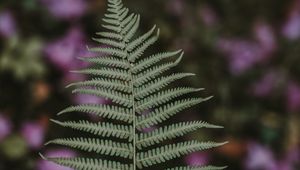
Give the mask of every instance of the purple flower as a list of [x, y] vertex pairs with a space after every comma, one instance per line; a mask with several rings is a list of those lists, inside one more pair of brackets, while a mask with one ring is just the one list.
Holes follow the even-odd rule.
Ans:
[[[73, 169], [66, 167], [61, 166], [49, 161], [41, 160], [37, 163], [37, 169], [40, 170], [73, 170]], [[54, 150], [51, 150], [47, 152], [46, 152], [45, 156], [50, 158], [53, 157], [75, 157], [76, 155], [76, 153], [74, 151], [66, 149], [58, 149]]]
[[212, 27], [216, 25], [218, 21], [218, 18], [215, 12], [216, 11], [212, 11], [214, 10], [208, 6], [203, 6], [199, 11], [199, 15], [205, 25], [209, 27]]
[[68, 20], [77, 18], [82, 16], [85, 12], [87, 8], [87, 5], [85, 0], [41, 0], [51, 14], [55, 17], [62, 19], [66, 19]]
[[267, 148], [257, 143], [253, 142], [249, 144], [248, 145], [248, 154], [245, 161], [245, 169], [248, 170], [255, 170], [259, 169], [266, 170], [279, 170], [277, 167], [273, 154], [270, 149]]
[[290, 40], [294, 40], [300, 38], [300, 2], [297, 0], [296, 0], [293, 5], [289, 12], [287, 20], [283, 26], [282, 28], [282, 32], [283, 36]]
[[169, 0], [167, 4], [166, 2], [167, 7], [166, 5], [168, 11], [171, 11], [169, 12], [177, 16], [181, 16], [184, 10], [184, 4], [183, 0]]
[[256, 41], [252, 40], [233, 38], [230, 39], [222, 38], [217, 41], [217, 47], [219, 51], [226, 55], [229, 62], [229, 66], [230, 70], [233, 75], [239, 75], [247, 71], [252, 68], [257, 64], [262, 64], [268, 61], [272, 56], [272, 54], [276, 48], [276, 42], [273, 30], [267, 23], [263, 22], [257, 22], [254, 26], [254, 34]]
[[267, 22], [259, 21], [254, 26], [254, 35], [259, 44], [261, 45], [265, 52], [265, 53], [272, 52], [276, 49], [277, 45], [277, 44], [274, 31], [271, 26], [266, 23]]
[[1, 35], [7, 38], [11, 37], [16, 34], [17, 30], [16, 32], [16, 25], [15, 20], [12, 14], [10, 13], [12, 12], [6, 11], [2, 11], [0, 14], [0, 35]]
[[287, 153], [285, 159], [282, 160], [278, 162], [278, 170], [294, 170], [294, 166], [298, 163], [299, 163], [300, 159], [300, 150], [298, 148], [294, 148], [288, 152]]
[[40, 124], [36, 122], [28, 122], [24, 124], [23, 125], [21, 131], [22, 136], [25, 140], [30, 148], [36, 149], [40, 148], [43, 144], [44, 140], [45, 131], [44, 127]]
[[12, 130], [12, 124], [10, 120], [6, 117], [0, 113], [0, 141], [2, 140], [10, 134]]
[[220, 39], [217, 44], [217, 47], [221, 52], [225, 54], [229, 62], [229, 64], [230, 70], [233, 75], [239, 75], [252, 68], [255, 64], [260, 62], [261, 61], [265, 60], [264, 52], [261, 48], [259, 44], [250, 41], [237, 39]]
[[207, 153], [201, 152], [195, 152], [190, 154], [184, 158], [186, 164], [190, 166], [202, 166], [207, 164], [209, 160], [209, 157]]
[[300, 88], [299, 84], [298, 84], [295, 82], [289, 82], [288, 86], [287, 84], [286, 95], [286, 106], [288, 111], [292, 112], [299, 111], [300, 109]]
[[76, 27], [70, 29], [68, 33], [63, 37], [47, 45], [44, 50], [48, 59], [64, 73], [64, 81], [67, 82], [77, 81], [84, 80], [85, 76], [81, 74], [70, 73], [70, 70], [72, 70], [88, 66], [89, 64], [80, 60], [76, 59], [79, 57], [93, 57], [95, 54], [92, 53], [87, 51], [85, 44], [87, 44], [85, 37], [83, 33], [80, 28]]
[[251, 91], [254, 96], [261, 97], [265, 97], [269, 96], [276, 87], [278, 84], [280, 80], [280, 76], [281, 77], [277, 72], [273, 71], [269, 71], [264, 75], [256, 82], [251, 86]]
[[75, 27], [75, 28], [70, 29], [65, 36], [51, 43], [49, 43], [45, 49], [45, 52], [51, 62], [57, 66], [60, 69], [64, 71], [68, 71], [73, 68], [79, 64], [80, 63], [75, 60], [77, 57], [82, 57], [86, 52], [85, 44], [86, 44], [85, 38], [80, 28]]
[[290, 162], [299, 162], [300, 164], [299, 160], [300, 162], [300, 149], [296, 147], [297, 148], [292, 148], [288, 153], [286, 157], [286, 160]]

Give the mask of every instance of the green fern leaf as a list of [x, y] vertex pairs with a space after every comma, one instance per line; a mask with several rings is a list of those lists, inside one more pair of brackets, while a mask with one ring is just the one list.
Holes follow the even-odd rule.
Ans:
[[179, 80], [186, 77], [193, 76], [196, 74], [188, 73], [178, 73], [170, 76], [166, 76], [158, 78], [145, 85], [143, 85], [139, 87], [135, 88], [135, 94], [136, 92], [135, 98], [140, 99], [141, 99], [148, 95], [158, 91], [165, 87], [171, 83], [177, 80]]
[[163, 64], [159, 66], [154, 66], [154, 67], [147, 70], [135, 76], [135, 80], [134, 83], [138, 85], [144, 84], [146, 82], [151, 80], [160, 75], [164, 72], [168, 70], [173, 67], [174, 67], [181, 61], [182, 57], [182, 54], [175, 62], [171, 62], [164, 64]]
[[125, 44], [121, 42], [115, 41], [110, 39], [102, 38], [92, 38], [93, 40], [97, 42], [105, 45], [110, 46], [117, 48], [122, 49], [125, 47]]
[[179, 100], [160, 107], [151, 112], [150, 114], [144, 115], [137, 117], [137, 122], [136, 126], [138, 129], [149, 128], [149, 127], [157, 124], [162, 122], [166, 120], [177, 113], [185, 109], [198, 104], [202, 102], [210, 99], [210, 97], [208, 98], [203, 99], [201, 98], [194, 98]]
[[85, 57], [81, 58], [78, 59], [89, 62], [96, 64], [102, 65], [108, 67], [118, 67], [124, 69], [128, 69], [129, 67], [127, 63], [122, 60], [111, 57]]
[[124, 58], [126, 55], [126, 53], [118, 49], [112, 48], [111, 48], [95, 47], [93, 48], [89, 48], [87, 49], [91, 52], [96, 52], [108, 54], [112, 56], [115, 56], [120, 58]]
[[122, 84], [122, 81], [116, 80], [112, 79], [114, 80], [103, 78], [94, 78], [91, 80], [80, 82], [78, 82], [72, 83], [67, 86], [68, 87], [66, 88], [75, 86], [78, 87], [101, 87], [107, 89], [119, 91], [127, 93], [130, 93], [130, 87], [129, 87], [126, 85]]
[[175, 88], [166, 90], [153, 95], [147, 97], [137, 102], [137, 106], [136, 108], [137, 112], [140, 112], [148, 109], [153, 108], [162, 104], [168, 102], [173, 99], [182, 95], [189, 94], [187, 93], [197, 92], [204, 89], [198, 89], [186, 87], [181, 87], [183, 88]]
[[141, 168], [144, 167], [148, 167], [154, 164], [162, 163], [175, 158], [197, 151], [202, 151], [200, 150], [208, 149], [220, 146], [226, 144], [224, 143], [204, 142], [192, 141], [188, 141], [186, 142], [185, 142], [174, 144], [169, 145], [158, 148], [153, 149], [146, 152], [139, 153], [138, 156], [137, 166]]
[[122, 36], [121, 35], [117, 33], [107, 32], [98, 32], [100, 33], [96, 33], [96, 35], [99, 35], [105, 38], [109, 38], [117, 40], [122, 40]]
[[101, 88], [93, 89], [86, 89], [82, 88], [80, 89], [76, 89], [71, 92], [75, 93], [84, 94], [97, 96], [104, 97], [107, 99], [109, 99], [118, 104], [126, 107], [130, 107], [134, 104], [133, 103], [130, 99], [130, 97], [129, 95], [118, 92], [112, 91], [114, 90], [109, 90]]
[[63, 113], [78, 112], [83, 112], [106, 118], [123, 121], [130, 123], [133, 121], [133, 116], [129, 114], [130, 112], [130, 110], [123, 108], [115, 106], [104, 105], [88, 104], [83, 104], [85, 105], [72, 106], [65, 109], [58, 113], [58, 115], [65, 114]]
[[46, 145], [51, 144], [56, 144], [63, 145], [79, 149], [90, 152], [95, 152], [99, 154], [109, 155], [110, 156], [119, 156], [125, 158], [132, 158], [132, 146], [124, 143], [120, 143], [114, 142], [110, 140], [104, 140], [89, 138], [69, 138], [67, 139], [56, 139], [48, 142]]
[[[157, 41], [160, 33], [158, 29], [157, 35], [152, 37], [148, 40], [144, 42], [141, 46], [134, 50], [130, 53], [129, 61], [131, 62], [135, 62], [135, 60], [142, 56], [142, 55], [146, 49]], [[129, 49], [126, 50], [130, 51]]]
[[40, 156], [46, 160], [51, 161], [60, 165], [61, 165], [76, 169], [77, 170], [130, 170], [132, 169], [132, 165], [123, 164], [119, 162], [113, 161], [104, 160], [87, 158], [46, 158], [42, 155]]
[[131, 51], [137, 47], [141, 45], [142, 45], [142, 43], [149, 38], [150, 38], [150, 37], [153, 33], [156, 28], [156, 24], [154, 27], [153, 25], [153, 28], [149, 31], [135, 40], [129, 43], [127, 47], [127, 50], [130, 51]]
[[[108, 156], [114, 158], [120, 158], [121, 162], [91, 158], [46, 158], [41, 155], [44, 159], [78, 170], [134, 170], [148, 168], [196, 151], [200, 151], [220, 146], [226, 143], [208, 142], [201, 142], [195, 140], [165, 145], [166, 140], [172, 140], [202, 128], [223, 128], [201, 121], [196, 121], [168, 124], [164, 123], [173, 116], [184, 110], [210, 99], [211, 97], [204, 98], [196, 97], [186, 97], [190, 94], [198, 92], [204, 89], [189, 87], [167, 87], [171, 84], [181, 79], [196, 75], [191, 73], [169, 73], [171, 68], [177, 66], [182, 59], [184, 54], [182, 50], [158, 53], [148, 56], [143, 55], [159, 38], [159, 30], [155, 25], [147, 32], [141, 35], [136, 35], [140, 24], [140, 15], [129, 12], [128, 8], [123, 6], [122, 0], [108, 0], [108, 9], [104, 15], [102, 27], [106, 30], [95, 34], [101, 36], [92, 39], [100, 44], [96, 47], [88, 48], [88, 50], [95, 53], [97, 57], [83, 57], [79, 60], [93, 64], [94, 66], [71, 72], [78, 74], [84, 74], [92, 76], [89, 80], [72, 83], [66, 87], [74, 88], [72, 92], [81, 94], [92, 95], [110, 100], [111, 104], [85, 104], [70, 106], [58, 113], [58, 115], [76, 112], [95, 115], [107, 119], [106, 122], [92, 122], [87, 120], [69, 121], [60, 122], [52, 119], [51, 121], [63, 127], [72, 129], [78, 132], [87, 133], [93, 137], [61, 138], [50, 140], [47, 144], [61, 145], [93, 153], [98, 156]], [[167, 170], [218, 170], [226, 168], [213, 166], [197, 167], [179, 166]], [[150, 132], [145, 132], [144, 128], [157, 126], [160, 127]]]
[[183, 51], [181, 50], [177, 50], [179, 51], [171, 52], [161, 53], [154, 55], [142, 60], [143, 61], [138, 62], [136, 66], [132, 69], [133, 73], [137, 73], [144, 70], [144, 69], [148, 68], [153, 65], [164, 59], [174, 56], [180, 53], [181, 52]]
[[92, 123], [88, 121], [84, 121], [82, 120], [78, 122], [70, 121], [65, 122], [61, 122], [56, 120], [51, 119], [51, 121], [55, 123], [64, 127], [66, 127], [74, 129], [81, 131], [87, 132], [96, 135], [106, 137], [113, 137], [121, 139], [128, 139], [128, 141], [132, 141], [133, 135], [132, 137], [131, 130], [132, 132], [132, 127], [130, 127], [122, 125], [117, 125], [110, 123], [102, 122], [96, 123]]
[[172, 139], [177, 137], [182, 136], [188, 133], [196, 130], [200, 128], [223, 128], [220, 126], [213, 125], [205, 122], [197, 121], [193, 121], [195, 122], [182, 122], [177, 124], [173, 124], [169, 126], [163, 127], [155, 130], [149, 133], [141, 133], [137, 141], [137, 147], [141, 148], [142, 150], [142, 147], [147, 147], [155, 144], [159, 144], [161, 142], [165, 140]]
[[107, 68], [102, 68], [98, 69], [94, 68], [90, 68], [92, 69], [84, 69], [76, 71], [72, 71], [70, 72], [81, 74], [86, 74], [90, 75], [99, 76], [110, 78], [119, 79], [127, 81], [131, 80], [130, 79], [130, 78], [126, 71], [114, 68], [109, 69]]

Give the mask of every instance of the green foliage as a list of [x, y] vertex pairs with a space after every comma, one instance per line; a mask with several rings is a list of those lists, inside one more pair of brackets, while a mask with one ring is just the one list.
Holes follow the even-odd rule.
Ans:
[[[187, 95], [202, 90], [196, 88], [186, 87], [168, 88], [167, 86], [174, 81], [195, 75], [190, 73], [176, 73], [163, 76], [162, 74], [178, 64], [183, 56], [182, 50], [155, 54], [148, 57], [144, 57], [146, 49], [156, 42], [159, 36], [159, 31], [155, 26], [143, 35], [135, 37], [137, 31], [139, 27], [140, 16], [136, 14], [129, 14], [129, 10], [123, 5], [121, 0], [109, 0], [107, 13], [105, 17], [103, 27], [108, 31], [96, 33], [102, 37], [93, 39], [105, 46], [89, 48], [88, 49], [100, 55], [99, 57], [89, 58], [80, 58], [81, 60], [95, 64], [95, 68], [88, 68], [74, 72], [80, 74], [87, 74], [93, 76], [91, 80], [71, 84], [67, 87], [75, 87], [73, 93], [93, 95], [105, 98], [112, 101], [112, 104], [87, 104], [68, 107], [58, 114], [64, 114], [72, 112], [81, 112], [94, 115], [108, 119], [107, 122], [93, 123], [85, 120], [60, 122], [56, 120], [51, 120], [56, 124], [94, 135], [94, 139], [82, 137], [56, 139], [46, 143], [62, 145], [97, 154], [128, 159], [127, 163], [91, 158], [43, 158], [56, 163], [80, 170], [130, 170], [141, 169], [165, 162], [193, 152], [220, 146], [225, 143], [207, 142], [200, 142], [195, 140], [165, 145], [161, 143], [176, 138], [201, 128], [223, 128], [202, 121], [182, 122], [176, 124], [164, 125], [165, 121], [183, 110], [207, 100], [211, 98], [187, 97]], [[225, 167], [206, 166], [208, 167], [178, 167], [169, 170], [211, 170], [224, 169]], [[143, 129], [161, 125], [161, 127], [149, 133]], [[176, 58], [173, 62], [164, 60]]]
[[42, 77], [45, 73], [46, 71], [44, 68], [44, 64], [42, 61], [41, 56], [42, 48], [42, 44], [40, 40], [36, 38], [33, 38], [27, 41], [25, 41], [16, 36], [10, 39], [5, 43], [7, 43], [2, 52], [0, 52], [0, 73], [8, 71], [12, 73], [15, 78], [19, 80], [24, 80], [28, 78], [38, 78]]

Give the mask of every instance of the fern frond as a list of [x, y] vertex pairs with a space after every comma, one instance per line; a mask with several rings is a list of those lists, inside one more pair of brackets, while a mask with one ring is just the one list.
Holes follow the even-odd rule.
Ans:
[[106, 32], [98, 32], [100, 33], [96, 33], [96, 35], [99, 35], [103, 37], [112, 39], [119, 40], [119, 41], [122, 40], [123, 37], [119, 34], [118, 33]]
[[79, 88], [72, 91], [74, 93], [84, 94], [97, 96], [112, 100], [112, 102], [113, 102], [126, 107], [131, 107], [133, 103], [130, 99], [130, 96], [126, 94], [118, 92], [117, 91], [100, 88], [92, 89]]
[[[119, 16], [119, 20], [122, 21], [126, 18], [127, 15], [128, 17], [129, 9], [128, 8], [124, 8], [120, 11]], [[124, 26], [122, 25], [121, 25], [122, 27]]]
[[140, 15], [136, 15], [136, 17], [134, 17], [134, 19], [125, 26], [123, 31], [122, 34], [124, 34], [124, 38], [125, 42], [129, 42], [134, 35], [137, 31], [140, 23]]
[[[118, 15], [105, 15], [108, 17], [106, 18], [101, 19], [108, 24], [115, 25], [115, 26], [119, 26], [120, 24], [120, 22], [114, 18], [118, 18]], [[100, 33], [95, 33], [98, 34]], [[117, 35], [116, 32], [115, 34]]]
[[[104, 31], [95, 34], [100, 36], [92, 39], [100, 44], [87, 49], [98, 57], [89, 57], [79, 58], [80, 60], [94, 64], [94, 66], [71, 72], [92, 76], [89, 80], [72, 83], [66, 87], [74, 87], [72, 92], [100, 97], [110, 100], [112, 104], [86, 104], [71, 106], [63, 110], [59, 114], [75, 112], [81, 112], [109, 119], [114, 123], [100, 122], [95, 123], [87, 120], [69, 121], [60, 122], [52, 119], [51, 121], [63, 127], [94, 135], [88, 138], [83, 137], [73, 138], [58, 138], [47, 143], [56, 144], [111, 157], [117, 157], [129, 164], [114, 161], [86, 158], [42, 158], [77, 170], [135, 170], [156, 165], [189, 153], [219, 146], [226, 143], [190, 141], [167, 145], [163, 145], [164, 141], [174, 139], [201, 128], [223, 128], [201, 121], [182, 122], [164, 125], [150, 132], [143, 131], [144, 129], [164, 122], [168, 119], [182, 111], [211, 98], [204, 98], [187, 96], [202, 89], [187, 87], [168, 87], [172, 82], [196, 75], [191, 73], [169, 73], [165, 75], [171, 68], [177, 66], [185, 53], [181, 50], [157, 53], [147, 56], [143, 55], [159, 38], [160, 29], [154, 26], [146, 32], [140, 35], [136, 34], [139, 27], [141, 18], [139, 14], [130, 13], [128, 8], [124, 7], [122, 0], [108, 0], [108, 7], [103, 19], [102, 27]], [[203, 167], [182, 167], [168, 168], [168, 170], [220, 170], [226, 167], [207, 166]], [[150, 113], [144, 115], [146, 111]]]
[[148, 81], [153, 79], [164, 72], [177, 65], [181, 60], [183, 56], [183, 54], [174, 62], [169, 62], [165, 64], [159, 65], [161, 66], [156, 66], [145, 71], [137, 75], [134, 82], [135, 84], [140, 85]]
[[119, 14], [122, 7], [123, 6], [119, 7], [112, 7], [107, 9], [107, 11], [115, 14]]
[[89, 69], [84, 69], [75, 71], [71, 71], [72, 73], [85, 74], [97, 76], [100, 76], [110, 78], [118, 79], [128, 81], [130, 80], [130, 78], [127, 72], [123, 70], [115, 68], [101, 68], [99, 69], [93, 68]]
[[[133, 13], [127, 16], [125, 16], [125, 18], [120, 22], [122, 23], [120, 23], [122, 28], [123, 28], [127, 25], [128, 25], [130, 21], [134, 22], [132, 21], [136, 16], [137, 15]], [[122, 34], [125, 34], [125, 31], [123, 31]], [[130, 24], [133, 25], [133, 24], [134, 23]]]
[[141, 99], [148, 95], [160, 90], [161, 89], [173, 82], [180, 79], [196, 75], [192, 73], [178, 73], [176, 74], [171, 74], [173, 75], [158, 78], [145, 85], [135, 88], [135, 92], [134, 90], [135, 94], [136, 92], [135, 97], [137, 99]]
[[102, 24], [102, 27], [107, 29], [108, 30], [118, 33], [120, 33], [122, 29], [118, 26], [112, 25], [108, 25]]
[[157, 41], [160, 33], [160, 31], [158, 28], [157, 34], [149, 39], [150, 40], [145, 41], [141, 46], [135, 49], [135, 50], [130, 53], [128, 60], [131, 62], [135, 62], [135, 60], [141, 57], [146, 49]]
[[134, 68], [132, 70], [133, 73], [137, 73], [144, 70], [144, 69], [148, 68], [153, 65], [164, 59], [175, 56], [176, 55], [182, 52], [182, 50], [177, 50], [179, 51], [171, 52], [159, 53], [151, 56], [142, 60], [138, 62]]
[[110, 19], [118, 21], [119, 20], [119, 16], [115, 14], [109, 13], [105, 13], [104, 16], [105, 17], [101, 20], [106, 19]]
[[220, 146], [225, 144], [225, 143], [205, 142], [191, 141], [187, 141], [185, 142], [168, 145], [158, 148], [153, 149], [146, 152], [139, 153], [138, 155], [138, 159], [137, 166], [140, 167], [148, 167], [154, 164], [157, 164], [165, 162], [165, 161], [173, 159], [196, 151], [199, 151], [216, 147]]
[[198, 167], [183, 167], [169, 168], [166, 170], [222, 170], [227, 168], [227, 166], [220, 167], [216, 166], [204, 166], [200, 167], [200, 166]]
[[123, 51], [115, 48], [97, 47], [91, 47], [93, 48], [88, 48], [88, 51], [92, 52], [96, 52], [108, 54], [112, 56], [115, 56], [120, 58], [124, 58], [126, 55], [127, 54]]
[[200, 91], [204, 89], [198, 89], [186, 87], [181, 87], [183, 88], [179, 88], [169, 89], [158, 93], [145, 98], [144, 99], [137, 102], [137, 106], [136, 108], [137, 112], [140, 112], [147, 109], [153, 108], [169, 101], [177, 97], [187, 94]]
[[132, 146], [128, 144], [124, 143], [112, 142], [114, 141], [108, 140], [103, 140], [92, 138], [67, 138], [65, 139], [56, 139], [48, 142], [46, 145], [51, 144], [55, 144], [62, 145], [90, 152], [95, 152], [99, 154], [107, 155], [112, 156], [117, 156], [125, 158], [131, 158], [133, 157], [132, 152]]
[[131, 90], [129, 86], [128, 85], [124, 85], [124, 82], [118, 80], [101, 78], [95, 78], [93, 79], [88, 81], [78, 82], [72, 83], [67, 86], [67, 88], [74, 86], [81, 87], [83, 86], [88, 87], [93, 87], [91, 86], [97, 87], [101, 87], [113, 90], [116, 90], [121, 92], [130, 93]]
[[101, 170], [130, 170], [132, 169], [132, 165], [123, 164], [119, 162], [113, 161], [104, 160], [87, 158], [65, 158], [61, 157], [57, 158], [46, 158], [42, 156], [44, 159], [55, 163], [60, 165], [76, 169], [77, 170]]
[[129, 67], [127, 63], [123, 60], [117, 59], [113, 57], [83, 57], [79, 58], [79, 59], [84, 61], [93, 63], [106, 66], [109, 67], [118, 67], [124, 69], [129, 69]]
[[147, 128], [148, 128], [153, 125], [160, 123], [166, 120], [177, 113], [185, 109], [210, 99], [210, 97], [208, 98], [203, 98], [205, 99], [199, 98], [194, 98], [179, 100], [172, 103], [167, 104], [161, 107], [156, 109], [150, 113], [146, 115], [144, 115], [137, 117], [137, 124], [136, 124], [138, 129]]
[[159, 144], [161, 142], [165, 140], [171, 139], [182, 136], [188, 133], [196, 130], [200, 128], [221, 128], [223, 127], [214, 125], [201, 121], [194, 121], [192, 122], [183, 122], [176, 124], [174, 124], [160, 128], [148, 133], [141, 133], [139, 136], [137, 143], [137, 147], [141, 148], [151, 146], [155, 144]]
[[121, 139], [128, 139], [128, 141], [131, 141], [133, 137], [131, 133], [132, 129], [132, 127], [130, 127], [123, 125], [117, 125], [110, 123], [102, 122], [96, 123], [92, 123], [88, 121], [80, 120], [79, 122], [71, 121], [62, 122], [55, 120], [51, 119], [51, 121], [61, 126], [70, 128], [75, 129], [81, 131], [87, 132], [98, 136], [109, 137], [113, 137]]
[[91, 114], [105, 118], [116, 120], [124, 121], [130, 123], [132, 122], [133, 116], [129, 114], [130, 112], [130, 110], [126, 109], [116, 106], [105, 105], [87, 104], [83, 104], [85, 105], [80, 105], [68, 107], [57, 114], [60, 115], [65, 113], [76, 112], [82, 112], [86, 113]]
[[110, 46], [117, 48], [122, 49], [126, 46], [125, 45], [124, 43], [109, 39], [105, 38], [92, 38], [93, 40], [99, 43]]
[[131, 51], [135, 48], [142, 45], [143, 44], [145, 40], [149, 39], [150, 37], [153, 33], [156, 28], [156, 25], [154, 25], [153, 28], [143, 35], [134, 40], [135, 41], [129, 42], [129, 43], [127, 47], [127, 50], [130, 51]]
[[111, 6], [117, 6], [121, 4], [122, 4], [122, 0], [108, 0], [109, 3], [108, 4], [109, 8]]

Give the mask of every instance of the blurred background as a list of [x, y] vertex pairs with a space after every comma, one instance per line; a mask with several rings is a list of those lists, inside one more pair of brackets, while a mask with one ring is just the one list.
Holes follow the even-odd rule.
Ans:
[[[228, 145], [206, 152], [198, 152], [175, 161], [190, 165], [203, 165], [209, 163], [217, 165], [228, 165], [230, 170], [300, 170], [300, 21], [300, 0], [245, 0], [241, 1], [223, 0], [124, 0], [124, 2], [133, 12], [140, 13], [142, 17], [140, 32], [143, 33], [156, 24], [162, 29], [159, 46], [154, 48], [152, 52], [157, 51], [184, 49], [186, 54], [180, 65], [176, 67], [175, 71], [195, 72], [197, 76], [184, 82], [195, 87], [203, 87], [207, 90], [201, 93], [202, 96], [214, 95], [213, 99], [189, 110], [175, 118], [177, 121], [198, 119], [224, 126], [226, 129], [208, 130], [200, 130], [185, 137], [202, 140], [231, 141]], [[61, 136], [73, 135], [71, 131], [49, 122], [49, 118], [61, 119], [55, 115], [69, 105], [81, 103], [102, 103], [106, 100], [88, 96], [71, 95], [70, 90], [63, 87], [71, 82], [87, 79], [87, 77], [71, 74], [69, 70], [87, 65], [75, 59], [79, 56], [87, 55], [86, 46], [95, 44], [91, 40], [95, 32], [101, 31], [101, 22], [106, 6], [106, 0], [0, 0], [0, 170], [70, 170], [39, 159], [38, 151], [48, 156], [76, 156], [78, 151], [53, 146], [45, 148], [43, 144], [48, 140]], [[84, 117], [80, 114], [63, 117], [67, 119], [76, 119]]]

